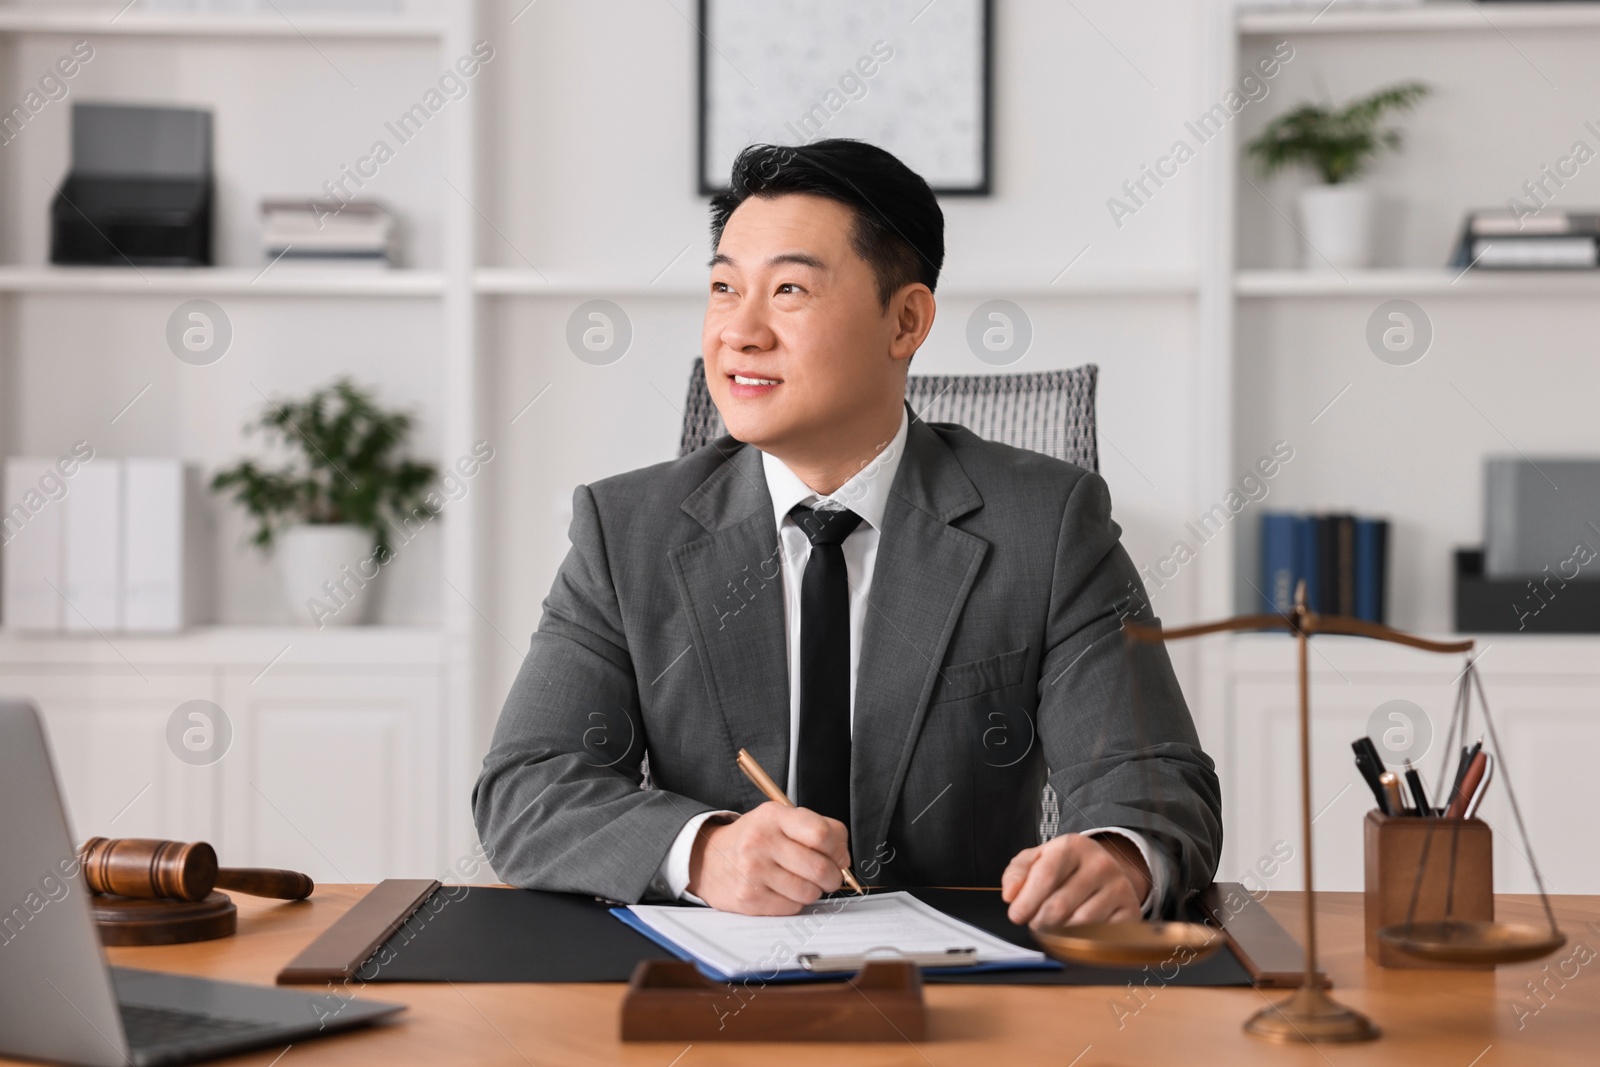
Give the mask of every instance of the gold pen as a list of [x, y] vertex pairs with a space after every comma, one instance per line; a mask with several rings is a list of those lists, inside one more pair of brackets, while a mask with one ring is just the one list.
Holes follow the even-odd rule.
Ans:
[[1409, 814], [1404, 804], [1399, 784], [1399, 777], [1392, 772], [1385, 772], [1380, 775], [1380, 784], [1384, 790], [1386, 801], [1390, 809], [1388, 813], [1392, 816], [1404, 816]]
[[[770, 800], [791, 808], [797, 807], [747, 750], [741, 748], [738, 753], [737, 764], [739, 768], [752, 783]], [[865, 891], [848, 867], [841, 867], [840, 871], [844, 880], [857, 894], [864, 895]]]

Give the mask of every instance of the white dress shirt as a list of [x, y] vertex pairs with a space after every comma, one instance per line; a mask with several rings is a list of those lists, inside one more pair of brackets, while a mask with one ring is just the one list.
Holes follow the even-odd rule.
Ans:
[[[799, 504], [823, 510], [848, 508], [863, 520], [841, 543], [849, 582], [851, 714], [853, 718], [858, 663], [876, 557], [890, 489], [902, 457], [909, 427], [908, 414], [902, 405], [902, 418], [896, 434], [871, 462], [835, 492], [825, 496], [816, 493], [775, 456], [763, 452], [763, 466], [781, 545], [781, 570], [790, 698], [789, 759], [786, 775], [788, 795], [796, 795], [796, 774], [800, 724], [801, 587], [811, 548], [810, 540], [788, 513]], [[697, 833], [708, 818], [733, 812], [706, 812], [689, 819], [675, 839], [651, 886], [660, 895], [704, 903], [687, 891], [691, 853]], [[1130, 840], [1139, 850], [1151, 872], [1152, 888], [1143, 905], [1147, 915], [1164, 898], [1170, 879], [1167, 857], [1141, 834], [1120, 827], [1089, 829], [1082, 834], [1117, 834]]]

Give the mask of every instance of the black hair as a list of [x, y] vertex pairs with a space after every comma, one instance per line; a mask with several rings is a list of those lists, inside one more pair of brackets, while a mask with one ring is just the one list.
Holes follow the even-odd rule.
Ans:
[[712, 247], [718, 247], [725, 223], [739, 205], [752, 196], [769, 198], [794, 192], [826, 197], [852, 208], [856, 217], [851, 237], [852, 248], [874, 271], [880, 303], [886, 310], [893, 295], [904, 286], [918, 281], [935, 290], [944, 255], [943, 214], [927, 181], [886, 150], [862, 141], [834, 138], [799, 146], [753, 144], [741, 151], [733, 163], [729, 190], [713, 196], [710, 203]]

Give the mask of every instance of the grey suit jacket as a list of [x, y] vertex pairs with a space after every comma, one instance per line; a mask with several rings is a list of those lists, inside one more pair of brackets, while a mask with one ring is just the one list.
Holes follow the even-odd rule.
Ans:
[[[1169, 899], [1184, 898], [1213, 880], [1221, 841], [1219, 787], [1162, 647], [1129, 650], [1118, 630], [1123, 614], [1150, 619], [1138, 574], [1122, 547], [1103, 479], [1074, 465], [979, 438], [962, 427], [912, 421], [885, 515], [863, 633], [853, 718], [850, 841], [857, 874], [882, 886], [995, 885], [1012, 856], [1036, 844], [1045, 776], [1061, 796], [1062, 831], [1120, 825], [1148, 835], [1177, 863]], [[473, 795], [475, 822], [500, 877], [514, 885], [641, 900], [683, 823], [703, 810], [750, 810], [765, 799], [734, 766], [741, 747], [778, 775], [788, 764], [790, 702], [777, 535], [759, 451], [725, 436], [691, 455], [576, 489], [568, 555], [544, 604], [543, 618], [505, 704]], [[641, 758], [648, 752], [652, 789], [641, 789]]]

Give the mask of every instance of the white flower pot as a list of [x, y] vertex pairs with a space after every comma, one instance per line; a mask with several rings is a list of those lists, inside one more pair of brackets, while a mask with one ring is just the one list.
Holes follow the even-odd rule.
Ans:
[[373, 558], [372, 532], [355, 525], [297, 525], [285, 530], [278, 542], [277, 553], [285, 599], [298, 623], [319, 628], [331, 625], [355, 625], [366, 621], [370, 614], [378, 565]]
[[1364, 268], [1371, 264], [1373, 216], [1373, 197], [1370, 189], [1353, 183], [1309, 186], [1300, 193], [1303, 246], [1303, 266], [1307, 269]]

